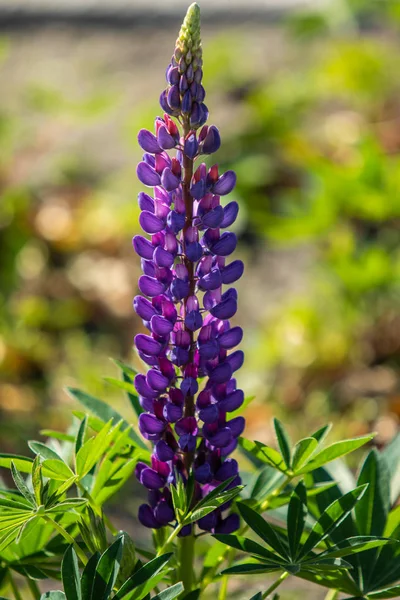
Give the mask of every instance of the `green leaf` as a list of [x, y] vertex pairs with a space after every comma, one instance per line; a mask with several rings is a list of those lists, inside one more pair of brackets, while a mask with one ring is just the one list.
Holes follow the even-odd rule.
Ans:
[[278, 451], [259, 442], [255, 441], [254, 442], [240, 436], [239, 441], [240, 446], [247, 452], [258, 460], [264, 463], [268, 464], [282, 472], [285, 473], [287, 472], [287, 468], [285, 463], [281, 455]]
[[337, 442], [332, 444], [313, 456], [306, 466], [295, 473], [298, 475], [308, 473], [320, 467], [361, 447], [373, 439], [374, 436], [370, 434], [362, 437]]
[[[67, 391], [71, 397], [77, 400], [97, 417], [106, 423], [112, 419], [113, 426], [122, 421], [122, 431], [131, 426], [122, 418], [122, 416], [106, 403], [76, 388], [67, 388]], [[130, 434], [130, 438], [136, 447], [147, 450], [147, 446], [135, 432], [131, 429]]]
[[[244, 486], [237, 486], [229, 490], [223, 492], [217, 497], [215, 497], [207, 501], [199, 508], [196, 506], [193, 511], [188, 514], [183, 521], [185, 525], [196, 521], [210, 513], [224, 504], [228, 502], [237, 496], [242, 490]], [[204, 500], [207, 500], [207, 496], [206, 496]]]
[[275, 531], [268, 522], [263, 519], [261, 515], [249, 507], [242, 503], [238, 503], [237, 506], [242, 517], [252, 530], [260, 537], [283, 558], [289, 559], [287, 552]]
[[381, 453], [387, 463], [389, 469], [390, 475], [391, 497], [391, 504], [394, 505], [400, 496], [400, 432], [394, 438]]
[[114, 586], [119, 572], [122, 555], [124, 542], [124, 538], [120, 537], [103, 553], [98, 562], [94, 579], [92, 596], [93, 600], [108, 600], [110, 594]]
[[13, 462], [11, 462], [11, 471], [14, 482], [16, 486], [20, 492], [25, 498], [29, 502], [34, 506], [36, 505], [34, 496], [27, 486], [21, 474]]
[[274, 427], [280, 450], [283, 457], [286, 465], [289, 470], [291, 467], [291, 444], [290, 439], [286, 430], [281, 422], [276, 418], [274, 418]]
[[292, 467], [293, 472], [296, 473], [302, 469], [306, 465], [310, 458], [313, 454], [318, 446], [318, 441], [313, 437], [309, 437], [303, 439], [298, 442], [294, 448], [294, 452], [293, 456]]
[[390, 507], [390, 475], [384, 458], [374, 448], [367, 456], [361, 470], [357, 483], [359, 485], [368, 484], [368, 488], [363, 496], [357, 504], [355, 508], [355, 514], [357, 527], [360, 535], [368, 535], [379, 536], [383, 534], [385, 527]]
[[61, 571], [64, 590], [67, 596], [68, 600], [82, 600], [82, 595], [78, 559], [72, 544], [67, 550], [62, 560]]
[[32, 485], [34, 493], [35, 501], [36, 505], [39, 506], [42, 504], [43, 487], [42, 468], [40, 464], [40, 458], [41, 457], [37, 456], [33, 464], [32, 473]]
[[395, 598], [399, 598], [400, 596], [400, 585], [398, 585], [393, 587], [389, 587], [385, 589], [380, 591], [374, 592], [368, 594], [368, 599], [373, 600], [377, 600]]
[[183, 584], [180, 582], [164, 590], [155, 596], [154, 596], [153, 600], [172, 600], [179, 596], [184, 589]]
[[70, 435], [62, 432], [59, 432], [55, 430], [47, 429], [42, 429], [44, 430], [40, 430], [40, 434], [45, 437], [48, 437], [56, 439], [62, 441], [71, 442], [71, 443], [75, 441], [74, 435]]
[[387, 538], [377, 538], [369, 536], [355, 536], [355, 537], [346, 539], [338, 543], [333, 547], [317, 556], [322, 557], [341, 557], [351, 555], [387, 545], [388, 544], [394, 544], [399, 543], [394, 540]]
[[44, 460], [42, 467], [44, 476], [57, 481], [66, 481], [70, 479], [76, 477], [72, 471], [63, 461], [54, 459]]
[[103, 377], [104, 381], [120, 389], [130, 393], [136, 395], [136, 390], [133, 384], [133, 383], [120, 380], [112, 377]]
[[100, 557], [100, 553], [95, 553], [89, 560], [83, 571], [81, 581], [81, 586], [82, 596], [83, 600], [94, 600], [92, 594], [95, 576], [96, 570]]
[[262, 501], [283, 483], [285, 476], [281, 473], [268, 465], [266, 465], [260, 469], [260, 472], [255, 475], [254, 483], [249, 484], [250, 491], [249, 489], [250, 498], [255, 500]]
[[167, 553], [155, 558], [147, 563], [142, 567], [128, 579], [115, 596], [113, 600], [121, 600], [130, 592], [154, 577], [161, 571], [171, 558], [172, 553]]
[[307, 514], [307, 493], [304, 483], [300, 481], [293, 492], [289, 503], [287, 523], [287, 533], [292, 561], [296, 560], [302, 534], [303, 534], [305, 522]]
[[111, 420], [104, 425], [104, 426], [96, 436], [91, 438], [84, 443], [79, 450], [76, 456], [76, 472], [79, 478], [82, 479], [87, 475], [100, 459], [101, 457], [108, 448], [112, 440], [111, 432], [112, 420]]
[[40, 600], [66, 600], [66, 597], [64, 593], [60, 591], [51, 591], [45, 593], [41, 596]]
[[276, 555], [253, 540], [240, 536], [229, 534], [214, 534], [213, 537], [224, 544], [243, 552], [244, 552], [261, 557], [273, 563], [282, 564], [282, 560], [281, 557]]
[[227, 568], [222, 571], [222, 575], [232, 575], [236, 574], [240, 575], [251, 574], [249, 575], [268, 573], [279, 571], [283, 569], [281, 566], [274, 564], [269, 564], [244, 563]]
[[339, 498], [329, 505], [315, 524], [308, 538], [304, 545], [299, 557], [303, 558], [317, 546], [323, 540], [334, 531], [353, 509], [366, 490], [367, 486], [363, 485], [358, 487]]
[[199, 600], [201, 593], [201, 589], [197, 589], [190, 592], [184, 596], [183, 600]]
[[262, 600], [262, 596], [261, 592], [259, 592], [253, 596], [252, 597], [250, 600]]
[[322, 427], [315, 432], [309, 436], [314, 438], [321, 444], [325, 439], [329, 433], [332, 427], [331, 423]]
[[32, 441], [28, 441], [28, 445], [35, 454], [40, 456], [44, 459], [53, 459], [62, 460], [62, 458], [53, 450], [46, 445], [38, 441], [30, 440]]
[[11, 462], [13, 462], [15, 466], [20, 472], [25, 473], [31, 473], [33, 461], [31, 458], [26, 457], [12, 454], [0, 453], [0, 467], [11, 469]]
[[88, 422], [88, 418], [86, 414], [84, 418], [81, 422], [76, 436], [75, 443], [75, 455], [77, 455], [79, 451], [82, 447], [84, 445], [87, 428]]

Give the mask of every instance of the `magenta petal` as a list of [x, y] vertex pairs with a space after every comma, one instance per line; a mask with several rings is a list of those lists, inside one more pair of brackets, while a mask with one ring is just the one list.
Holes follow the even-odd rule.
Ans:
[[161, 181], [159, 174], [149, 165], [145, 162], [139, 162], [137, 169], [137, 175], [139, 180], [145, 185], [152, 187], [160, 185]]

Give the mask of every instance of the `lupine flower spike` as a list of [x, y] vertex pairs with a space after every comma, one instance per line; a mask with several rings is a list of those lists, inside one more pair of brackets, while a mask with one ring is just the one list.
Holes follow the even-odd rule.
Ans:
[[[137, 168], [138, 179], [153, 191], [139, 193], [140, 225], [149, 238], [137, 234], [132, 242], [141, 260], [143, 274], [139, 280], [140, 295], [134, 298], [134, 308], [150, 333], [135, 336], [136, 348], [142, 360], [150, 367], [146, 374], [136, 375], [135, 384], [144, 412], [140, 417], [139, 424], [142, 435], [154, 444], [151, 467], [141, 462], [137, 465], [136, 476], [148, 490], [148, 503], [139, 508], [139, 519], [143, 525], [156, 529], [174, 522], [175, 518], [169, 486], [179, 477], [185, 482], [192, 472], [196, 482], [195, 499], [199, 500], [228, 478], [235, 477], [230, 487], [240, 484], [237, 461], [230, 457], [246, 424], [243, 417], [230, 418], [229, 414], [242, 406], [244, 393], [237, 387], [234, 375], [245, 359], [242, 351], [233, 349], [240, 343], [243, 333], [240, 327], [231, 327], [229, 320], [236, 314], [238, 297], [233, 285], [243, 274], [243, 264], [240, 260], [226, 261], [237, 245], [236, 235], [228, 230], [238, 215], [238, 204], [234, 201], [221, 205], [221, 197], [231, 193], [237, 178], [232, 170], [220, 175], [217, 164], [208, 169], [204, 162], [193, 168], [202, 155], [213, 154], [220, 147], [220, 136], [217, 127], [206, 125], [208, 114], [202, 82], [203, 77], [199, 6], [194, 2], [189, 8], [178, 37], [173, 55], [166, 71], [167, 86], [159, 98], [164, 115], [155, 119], [155, 133], [142, 129], [137, 137], [144, 154]], [[226, 505], [196, 522], [200, 529], [218, 533], [231, 533], [239, 527], [237, 514], [226, 515]], [[191, 526], [185, 526], [179, 535], [191, 534]]]

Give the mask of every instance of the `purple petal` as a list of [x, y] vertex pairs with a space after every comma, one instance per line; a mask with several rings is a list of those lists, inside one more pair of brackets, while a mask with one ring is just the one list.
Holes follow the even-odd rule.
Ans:
[[149, 336], [142, 334], [137, 334], [134, 339], [135, 344], [138, 350], [148, 355], [153, 356], [160, 354], [162, 347], [160, 343]]
[[183, 407], [169, 402], [165, 406], [163, 410], [163, 414], [166, 420], [170, 423], [175, 423], [181, 419], [183, 414]]
[[210, 465], [207, 463], [195, 468], [195, 473], [194, 473], [196, 481], [203, 484], [208, 482], [211, 481], [212, 477], [212, 473]]
[[236, 390], [230, 394], [224, 399], [218, 402], [218, 405], [221, 411], [226, 412], [232, 412], [236, 410], [242, 406], [244, 399], [244, 395], [243, 391], [239, 389], [240, 390]]
[[232, 370], [234, 372], [239, 369], [240, 369], [243, 364], [244, 360], [244, 355], [243, 351], [238, 350], [233, 353], [227, 357], [227, 361], [231, 364]]
[[167, 462], [173, 459], [175, 455], [174, 451], [165, 440], [159, 440], [156, 444], [155, 448], [155, 452], [158, 459], [163, 462]]
[[160, 246], [159, 246], [154, 250], [153, 259], [157, 266], [170, 268], [174, 262], [174, 258], [173, 254], [165, 250]]
[[178, 110], [180, 107], [180, 98], [179, 87], [176, 85], [172, 85], [174, 86], [171, 86], [167, 93], [167, 101], [172, 110]]
[[180, 178], [175, 175], [168, 166], [163, 171], [161, 178], [161, 182], [164, 188], [168, 191], [172, 191], [176, 189], [179, 185], [180, 183]]
[[137, 235], [132, 239], [134, 249], [139, 256], [144, 259], [151, 260], [153, 256], [154, 251], [154, 247], [151, 242], [142, 236]]
[[207, 134], [202, 147], [202, 152], [205, 154], [211, 154], [215, 152], [220, 148], [221, 142], [220, 135], [218, 129], [214, 126], [210, 126], [208, 130]]
[[203, 323], [203, 319], [201, 313], [198, 311], [191, 311], [189, 312], [188, 312], [185, 318], [185, 324], [188, 329], [192, 331], [196, 331], [197, 329], [201, 328]]
[[148, 211], [142, 211], [139, 217], [139, 222], [142, 228], [146, 233], [153, 234], [163, 230], [165, 226], [164, 222], [154, 214]]
[[144, 192], [140, 192], [138, 195], [138, 201], [139, 207], [141, 210], [145, 210], [154, 213], [154, 199]]
[[209, 374], [209, 379], [214, 383], [226, 383], [231, 378], [232, 374], [232, 368], [229, 362], [225, 361], [214, 368]]
[[139, 180], [145, 185], [151, 187], [155, 186], [160, 185], [161, 180], [159, 174], [150, 166], [145, 162], [139, 162], [137, 169], [137, 175]]
[[245, 421], [244, 417], [239, 416], [227, 422], [227, 426], [231, 429], [233, 437], [237, 438], [243, 433], [245, 426]]
[[191, 192], [192, 197], [199, 200], [200, 199], [205, 195], [207, 190], [206, 185], [206, 180], [204, 179], [200, 179], [200, 180], [192, 185], [190, 189], [190, 194]]
[[222, 279], [222, 283], [229, 284], [233, 283], [239, 279], [242, 275], [244, 270], [244, 266], [243, 262], [239, 260], [236, 260], [231, 263], [222, 269], [221, 274]]
[[224, 173], [217, 181], [213, 186], [213, 193], [219, 195], [227, 195], [232, 191], [235, 186], [236, 182], [236, 175], [234, 171], [231, 170]]
[[163, 337], [167, 337], [173, 328], [173, 323], [167, 319], [159, 315], [155, 315], [151, 317], [150, 324], [151, 331], [157, 335]]
[[203, 429], [203, 433], [206, 438], [212, 446], [219, 448], [226, 446], [232, 439], [232, 433], [229, 427], [225, 427], [220, 429], [215, 433], [211, 433], [207, 431], [206, 426]]
[[201, 220], [203, 226], [206, 227], [212, 228], [212, 229], [220, 227], [224, 217], [224, 210], [221, 205], [217, 205], [214, 209], [204, 214]]
[[216, 511], [214, 511], [199, 519], [197, 522], [199, 528], [205, 531], [210, 531], [210, 532], [214, 530], [217, 524], [218, 517]]
[[184, 145], [184, 154], [190, 158], [190, 159], [194, 159], [197, 153], [198, 149], [198, 142], [195, 133], [190, 133], [185, 140]]
[[232, 458], [227, 458], [215, 474], [215, 480], [222, 482], [228, 479], [237, 475], [239, 471], [239, 467], [237, 461]]
[[167, 71], [167, 80], [170, 85], [174, 85], [178, 84], [180, 80], [180, 76], [178, 67], [172, 67], [171, 65]]
[[170, 505], [165, 500], [161, 500], [154, 510], [154, 514], [157, 520], [164, 525], [166, 525], [175, 519], [175, 515], [174, 511]]
[[157, 472], [150, 468], [146, 468], [141, 472], [140, 477], [140, 481], [143, 486], [150, 490], [158, 489], [164, 486], [166, 480], [157, 473]]
[[179, 279], [174, 279], [170, 287], [171, 293], [175, 300], [181, 300], [185, 298], [189, 295], [190, 290], [190, 286], [189, 282]]
[[198, 389], [198, 385], [197, 380], [192, 377], [185, 377], [182, 381], [180, 387], [181, 390], [185, 396], [193, 396], [197, 393]]
[[139, 417], [139, 422], [138, 420], [140, 430], [142, 433], [153, 434], [158, 434], [162, 433], [165, 429], [165, 423], [157, 418], [155, 415], [143, 413]]
[[179, 348], [173, 348], [170, 356], [171, 360], [175, 365], [179, 367], [183, 366], [189, 362], [189, 353], [186, 349], [178, 347]]
[[243, 332], [242, 328], [238, 327], [234, 327], [224, 332], [218, 336], [218, 340], [220, 347], [226, 349], [230, 349], [238, 345], [241, 341], [243, 337]]
[[202, 343], [198, 343], [199, 352], [200, 356], [204, 359], [209, 360], [213, 358], [217, 355], [219, 351], [219, 347], [218, 342], [214, 339]]
[[185, 248], [185, 253], [188, 259], [192, 262], [196, 262], [202, 257], [203, 253], [203, 249], [202, 245], [198, 242], [193, 242], [189, 243], [186, 243]]
[[219, 412], [218, 408], [216, 404], [212, 404], [204, 408], [199, 411], [199, 419], [206, 423], [212, 423], [218, 420]]
[[142, 319], [146, 321], [150, 321], [153, 316], [158, 313], [149, 300], [138, 295], [134, 299], [133, 305], [135, 311]]
[[176, 144], [176, 142], [173, 136], [171, 136], [167, 129], [164, 125], [162, 125], [159, 130], [157, 136], [157, 138], [158, 142], [162, 149], [166, 150], [174, 148]]
[[216, 318], [221, 320], [225, 320], [229, 319], [234, 316], [237, 310], [237, 301], [233, 298], [227, 298], [210, 309], [210, 313]]
[[154, 297], [162, 294], [165, 290], [164, 284], [160, 282], [157, 279], [144, 275], [139, 278], [138, 284], [140, 291], [144, 294], [150, 297]]
[[150, 369], [146, 375], [146, 379], [147, 383], [150, 387], [152, 389], [158, 392], [164, 392], [169, 385], [169, 380], [161, 372], [156, 369]]
[[225, 228], [228, 227], [234, 223], [237, 217], [239, 210], [239, 206], [237, 202], [233, 201], [225, 206], [223, 210], [224, 214], [223, 219], [220, 225], [221, 228]]
[[214, 290], [220, 287], [222, 283], [221, 274], [220, 269], [213, 269], [211, 272], [200, 278], [198, 282], [198, 286], [201, 290], [205, 291], [210, 290]]
[[149, 131], [145, 129], [141, 129], [138, 134], [138, 140], [139, 144], [144, 151], [154, 154], [157, 153], [161, 153], [161, 149], [158, 143], [155, 135]]
[[184, 93], [184, 95], [182, 101], [182, 112], [185, 113], [190, 113], [192, 106], [192, 96], [189, 89]]
[[220, 534], [230, 534], [238, 530], [240, 526], [240, 519], [238, 515], [233, 513], [226, 518], [222, 520], [218, 524], [215, 528], [215, 533]]
[[154, 388], [150, 387], [146, 379], [145, 375], [141, 374], [137, 374], [134, 380], [134, 384], [137, 391], [140, 396], [150, 399], [156, 398], [158, 394], [157, 393]]
[[139, 520], [142, 525], [148, 528], [157, 529], [163, 526], [157, 521], [154, 515], [153, 511], [150, 506], [146, 504], [142, 504], [139, 508], [138, 515]]
[[169, 214], [167, 218], [167, 223], [172, 232], [172, 233], [176, 234], [184, 227], [185, 223], [185, 216], [186, 215], [177, 213], [174, 209]]
[[219, 240], [212, 245], [211, 249], [212, 253], [218, 256], [227, 256], [231, 254], [235, 249], [237, 244], [237, 240], [236, 235], [232, 232], [224, 232], [221, 236]]

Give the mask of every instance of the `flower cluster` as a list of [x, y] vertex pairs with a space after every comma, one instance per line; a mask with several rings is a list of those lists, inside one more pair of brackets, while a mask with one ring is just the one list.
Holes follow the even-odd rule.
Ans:
[[[236, 177], [232, 170], [219, 175], [217, 164], [208, 169], [203, 162], [194, 170], [194, 161], [201, 156], [215, 152], [221, 146], [217, 127], [204, 125], [208, 115], [204, 99], [198, 5], [190, 7], [178, 38], [175, 51], [167, 71], [168, 86], [161, 96], [160, 102], [165, 114], [155, 120], [155, 134], [144, 129], [139, 132], [138, 141], [145, 153], [137, 169], [138, 178], [145, 185], [154, 189], [152, 197], [144, 192], [139, 193], [140, 225], [149, 238], [140, 235], [134, 236], [133, 245], [141, 260], [143, 274], [139, 279], [140, 295], [134, 299], [134, 307], [150, 334], [136, 334], [135, 343], [139, 355], [150, 367], [146, 374], [137, 374], [135, 384], [144, 411], [139, 417], [139, 427], [143, 436], [154, 443], [151, 467], [141, 462], [137, 465], [136, 476], [149, 491], [149, 503], [139, 507], [139, 518], [143, 525], [156, 529], [174, 521], [174, 513], [169, 486], [179, 476], [184, 482], [192, 472], [196, 481], [195, 500], [203, 497], [223, 481], [233, 477], [230, 487], [240, 483], [237, 462], [228, 456], [234, 451], [245, 424], [244, 417], [229, 418], [229, 414], [241, 406], [244, 399], [243, 391], [237, 388], [234, 374], [242, 365], [245, 356], [241, 350], [230, 351], [240, 343], [243, 333], [240, 327], [231, 327], [229, 320], [235, 315], [237, 308], [237, 291], [231, 286], [223, 292], [223, 286], [233, 284], [243, 274], [243, 263], [238, 259], [227, 264], [226, 258], [234, 252], [237, 242], [236, 235], [228, 230], [238, 215], [238, 204], [234, 201], [222, 206], [219, 198], [234, 189]], [[238, 515], [225, 516], [226, 505], [197, 521], [199, 527], [208, 531], [230, 533], [238, 527]], [[190, 533], [190, 526], [182, 529], [181, 536]], [[171, 158], [167, 151], [176, 149], [176, 155]]]

